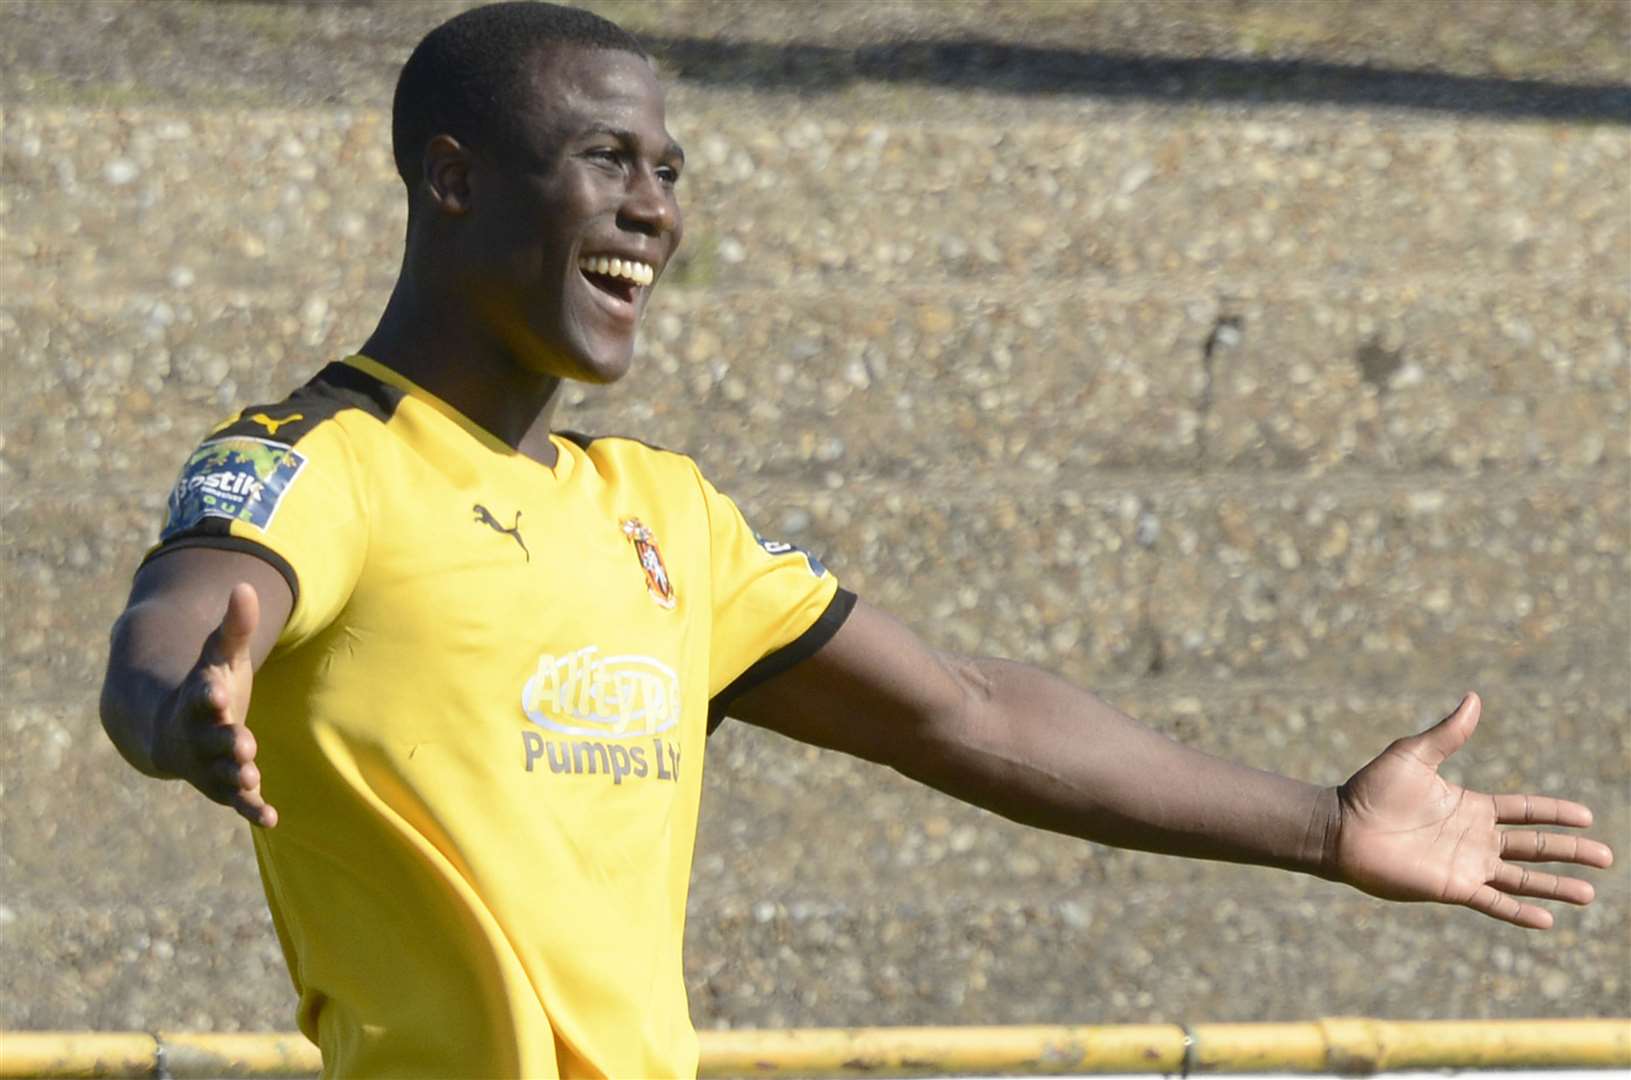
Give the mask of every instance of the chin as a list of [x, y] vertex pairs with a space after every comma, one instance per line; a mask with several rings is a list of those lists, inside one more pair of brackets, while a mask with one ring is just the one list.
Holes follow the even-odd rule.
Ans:
[[604, 351], [598, 354], [580, 354], [574, 357], [568, 377], [576, 381], [597, 385], [608, 385], [622, 380], [631, 370], [633, 354], [632, 348], [623, 352]]
[[550, 346], [534, 339], [526, 351], [524, 365], [527, 369], [540, 375], [594, 385], [606, 385], [620, 381], [631, 371], [634, 350], [632, 342], [601, 342], [571, 341]]
[[627, 375], [631, 365], [626, 364], [616, 367], [598, 367], [585, 369], [569, 377], [574, 381], [594, 385], [609, 385], [620, 381]]

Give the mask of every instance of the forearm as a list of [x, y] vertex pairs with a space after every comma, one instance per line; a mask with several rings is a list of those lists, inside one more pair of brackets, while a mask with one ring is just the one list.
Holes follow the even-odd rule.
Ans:
[[1319, 874], [1337, 811], [1334, 791], [1221, 760], [1173, 741], [1141, 725], [1088, 692], [1031, 667], [1003, 660], [954, 661], [965, 690], [963, 706], [918, 729], [918, 752], [889, 762], [900, 771], [936, 788], [1020, 822], [1114, 846], [1183, 856], [1268, 865]]
[[109, 662], [100, 697], [100, 713], [104, 730], [126, 761], [148, 776], [169, 778], [173, 775], [155, 763], [156, 739], [162, 717], [170, 711], [174, 697], [194, 662], [201, 640], [191, 643], [190, 650], [174, 647], [178, 637], [190, 629], [187, 620], [180, 619], [163, 604], [150, 602], [131, 606], [117, 621], [111, 635]]

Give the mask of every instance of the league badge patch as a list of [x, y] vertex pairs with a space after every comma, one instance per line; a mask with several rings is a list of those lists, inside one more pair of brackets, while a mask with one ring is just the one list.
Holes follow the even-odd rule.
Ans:
[[620, 525], [623, 532], [633, 545], [644, 574], [648, 591], [654, 600], [664, 609], [674, 609], [676, 602], [674, 587], [664, 564], [653, 533], [637, 518], [630, 517], [621, 521]]
[[208, 441], [197, 448], [187, 462], [169, 498], [167, 520], [160, 537], [165, 541], [198, 525], [203, 519], [213, 517], [245, 522], [263, 530], [269, 527], [280, 501], [306, 464], [306, 458], [288, 445], [252, 437], [235, 436]]
[[754, 537], [757, 543], [771, 556], [779, 556], [796, 553], [803, 556], [812, 575], [818, 579], [826, 575], [826, 569], [817, 557], [802, 547], [782, 541], [770, 540], [755, 532]]

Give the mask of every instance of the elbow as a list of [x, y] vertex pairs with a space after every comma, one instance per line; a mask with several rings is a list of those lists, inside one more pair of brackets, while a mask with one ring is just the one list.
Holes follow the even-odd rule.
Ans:
[[124, 653], [124, 629], [129, 614], [127, 609], [115, 622], [110, 632], [108, 660], [100, 690], [98, 706], [100, 721], [104, 731], [117, 745], [120, 741], [116, 736], [120, 718], [118, 707], [119, 695], [116, 688], [121, 670], [121, 659]]
[[966, 719], [979, 715], [993, 707], [997, 696], [997, 682], [990, 663], [981, 659], [952, 655], [945, 655], [940, 658], [959, 690], [956, 712]]
[[98, 700], [99, 719], [105, 734], [124, 759], [136, 769], [149, 776], [160, 775], [153, 765], [137, 715], [138, 709], [133, 708], [133, 700], [139, 695], [138, 682], [129, 662], [131, 613], [128, 609], [115, 623], [110, 635], [109, 658]]
[[953, 754], [960, 748], [981, 741], [981, 732], [989, 729], [999, 705], [998, 682], [990, 661], [941, 652], [937, 658], [948, 676], [955, 692], [947, 695], [937, 708], [917, 726], [926, 748]]
[[126, 739], [126, 717], [119, 707], [121, 697], [117, 689], [113, 673], [111, 671], [105, 676], [100, 692], [98, 708], [100, 722], [104, 733], [123, 753]]
[[99, 699], [99, 713], [104, 730], [112, 737], [122, 723], [124, 714], [120, 706], [127, 694], [130, 672], [131, 637], [133, 613], [128, 607], [115, 621], [110, 631], [108, 660], [101, 687]]

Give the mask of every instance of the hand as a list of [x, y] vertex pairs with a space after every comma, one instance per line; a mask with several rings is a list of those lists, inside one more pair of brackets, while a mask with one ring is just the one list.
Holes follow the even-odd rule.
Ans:
[[1527, 863], [1556, 862], [1603, 868], [1612, 864], [1612, 851], [1600, 842], [1572, 835], [1529, 828], [1499, 829], [1500, 825], [1587, 827], [1593, 822], [1590, 809], [1578, 803], [1537, 795], [1485, 795], [1450, 784], [1438, 775], [1438, 767], [1467, 741], [1478, 723], [1482, 702], [1470, 693], [1453, 714], [1421, 734], [1396, 741], [1338, 790], [1338, 814], [1330, 866], [1334, 877], [1382, 899], [1457, 903], [1501, 920], [1532, 929], [1548, 929], [1554, 921], [1550, 911], [1517, 899], [1525, 896], [1587, 905], [1596, 895], [1588, 882], [1528, 868]]
[[277, 811], [263, 800], [260, 789], [261, 776], [254, 761], [257, 742], [245, 723], [251, 695], [253, 672], [250, 644], [260, 615], [256, 590], [246, 582], [233, 586], [222, 621], [204, 642], [197, 662], [177, 689], [156, 734], [153, 761], [162, 771], [186, 780], [213, 801], [230, 806], [253, 824], [269, 828], [277, 824]]

